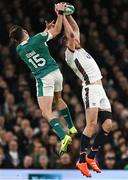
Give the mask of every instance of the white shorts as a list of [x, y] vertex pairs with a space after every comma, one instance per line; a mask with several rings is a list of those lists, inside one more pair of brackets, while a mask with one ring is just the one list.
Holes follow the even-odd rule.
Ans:
[[36, 80], [37, 95], [38, 97], [41, 96], [54, 96], [54, 92], [58, 92], [62, 91], [63, 78], [61, 73], [59, 69], [56, 70], [50, 73], [44, 77]]
[[82, 93], [82, 97], [85, 105], [85, 109], [92, 108], [97, 108], [105, 110], [107, 109], [111, 109], [111, 106], [105, 91], [102, 85], [92, 84], [94, 85], [89, 85], [85, 87], [83, 85]]

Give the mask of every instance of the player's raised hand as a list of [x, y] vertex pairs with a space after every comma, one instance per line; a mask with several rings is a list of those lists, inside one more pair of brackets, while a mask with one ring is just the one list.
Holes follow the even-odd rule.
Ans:
[[64, 11], [66, 6], [66, 3], [59, 3], [57, 9], [58, 7], [58, 11]]
[[66, 6], [66, 3], [57, 3], [59, 4], [55, 4], [55, 11], [57, 14], [58, 16], [58, 11], [64, 11]]
[[55, 27], [54, 20], [53, 20], [50, 22], [49, 23], [46, 19], [45, 21], [46, 29], [49, 30]]
[[58, 14], [57, 3], [56, 5], [55, 3], [55, 11], [58, 16]]

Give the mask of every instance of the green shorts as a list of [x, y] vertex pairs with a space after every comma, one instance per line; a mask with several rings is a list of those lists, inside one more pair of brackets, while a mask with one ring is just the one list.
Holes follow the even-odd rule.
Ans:
[[37, 95], [38, 97], [43, 96], [54, 96], [54, 92], [58, 92], [62, 91], [63, 87], [62, 89], [63, 85], [62, 86], [63, 82], [63, 78], [61, 73], [59, 69], [58, 69], [54, 71], [45, 76], [45, 77], [37, 79], [36, 80]]

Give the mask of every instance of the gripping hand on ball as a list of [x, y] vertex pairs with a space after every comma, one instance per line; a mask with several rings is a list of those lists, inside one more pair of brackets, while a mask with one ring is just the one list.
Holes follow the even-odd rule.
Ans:
[[57, 3], [59, 4], [55, 4], [55, 11], [57, 14], [58, 16], [59, 12], [64, 12], [66, 5], [66, 3]]

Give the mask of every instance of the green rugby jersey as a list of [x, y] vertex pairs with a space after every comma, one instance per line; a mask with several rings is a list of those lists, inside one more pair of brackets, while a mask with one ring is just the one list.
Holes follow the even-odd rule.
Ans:
[[22, 42], [22, 43], [17, 46], [16, 50], [22, 60], [25, 62], [32, 72], [36, 79], [41, 78], [45, 76], [51, 72], [59, 68], [57, 64], [53, 58], [51, 56], [46, 42], [51, 39], [51, 35], [48, 31], [47, 33], [40, 33], [32, 37], [27, 40]]

